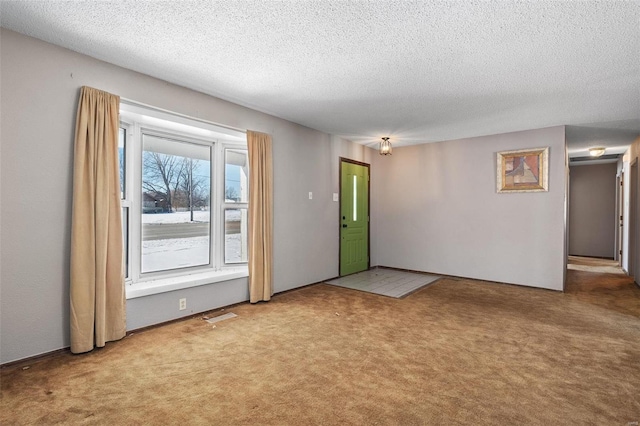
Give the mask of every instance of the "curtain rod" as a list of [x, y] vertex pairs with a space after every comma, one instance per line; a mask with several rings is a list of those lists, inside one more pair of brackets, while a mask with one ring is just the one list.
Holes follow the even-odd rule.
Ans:
[[150, 105], [122, 97], [120, 97], [121, 102], [134, 106], [144, 107], [145, 108], [165, 113], [196, 121], [206, 124], [211, 125], [238, 132], [245, 134], [247, 133], [247, 130], [217, 123], [207, 120], [168, 110]]

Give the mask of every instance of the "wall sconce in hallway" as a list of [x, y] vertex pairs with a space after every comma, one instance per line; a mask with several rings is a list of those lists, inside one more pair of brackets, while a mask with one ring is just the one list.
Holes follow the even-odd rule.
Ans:
[[390, 142], [389, 141], [389, 137], [383, 137], [381, 142], [380, 145], [380, 149], [379, 151], [380, 155], [391, 155], [392, 153], [392, 146]]

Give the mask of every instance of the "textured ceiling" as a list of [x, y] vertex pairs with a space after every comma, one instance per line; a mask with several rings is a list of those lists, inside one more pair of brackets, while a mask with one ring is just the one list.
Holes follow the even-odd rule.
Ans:
[[578, 2], [396, 1], [170, 1], [64, 2], [58, 1], [0, 2], [0, 24], [4, 27], [116, 64], [361, 143], [371, 143], [388, 134], [397, 145], [430, 142], [568, 124], [640, 132], [640, 2]]

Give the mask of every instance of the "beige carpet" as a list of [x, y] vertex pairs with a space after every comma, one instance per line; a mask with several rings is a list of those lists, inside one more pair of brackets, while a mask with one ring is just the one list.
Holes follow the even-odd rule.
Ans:
[[198, 317], [136, 334], [83, 356], [64, 354], [36, 362], [1, 369], [0, 425], [55, 424], [140, 425], [152, 424], [329, 425], [623, 425], [640, 420], [640, 290], [626, 276], [569, 271], [570, 284], [566, 293], [475, 281], [445, 278], [401, 300], [325, 285], [316, 285], [275, 296], [271, 302], [255, 305], [243, 304], [230, 309], [239, 316], [212, 325]]

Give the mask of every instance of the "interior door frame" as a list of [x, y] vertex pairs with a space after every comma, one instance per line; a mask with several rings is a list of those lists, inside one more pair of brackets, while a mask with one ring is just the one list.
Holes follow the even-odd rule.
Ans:
[[628, 225], [628, 258], [627, 256], [628, 264], [628, 275], [633, 277], [636, 284], [640, 280], [638, 276], [637, 252], [638, 247], [637, 243], [638, 235], [637, 213], [638, 205], [638, 158], [634, 158], [630, 164], [629, 183], [629, 215], [627, 223]]
[[338, 258], [338, 276], [342, 276], [340, 272], [341, 270], [342, 235], [342, 171], [344, 162], [365, 167], [368, 169], [367, 194], [367, 211], [368, 215], [367, 226], [367, 269], [371, 268], [371, 262], [370, 258], [371, 252], [370, 248], [371, 242], [370, 231], [371, 225], [371, 211], [370, 207], [371, 203], [371, 193], [370, 189], [371, 175], [371, 168], [369, 164], [344, 157], [339, 157], [339, 193], [338, 230], [339, 247]]
[[621, 268], [623, 265], [622, 259], [623, 241], [623, 234], [625, 229], [624, 206], [624, 181], [625, 177], [622, 169], [617, 175], [616, 182], [616, 197], [615, 236], [615, 253], [614, 260], [618, 261]]

